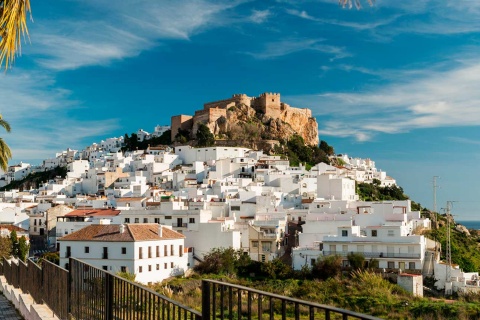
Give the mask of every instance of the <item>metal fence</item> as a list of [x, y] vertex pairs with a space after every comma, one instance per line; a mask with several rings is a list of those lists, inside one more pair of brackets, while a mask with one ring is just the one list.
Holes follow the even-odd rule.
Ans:
[[325, 305], [315, 303], [270, 293], [246, 287], [213, 280], [202, 280], [202, 311], [203, 319], [271, 319], [304, 319], [324, 319], [328, 320], [333, 319], [340, 319], [344, 320], [351, 319], [379, 320], [379, 318]]
[[101, 320], [126, 319], [152, 319], [197, 320], [206, 319], [322, 319], [356, 319], [375, 320], [379, 318], [329, 306], [287, 297], [245, 287], [212, 280], [202, 280], [202, 313], [190, 308], [140, 285], [73, 258], [69, 260], [68, 271], [44, 259], [41, 268], [33, 261], [11, 263], [4, 258], [0, 262], [0, 274], [4, 275], [8, 283], [31, 295], [35, 302], [47, 304], [60, 319], [97, 319]]

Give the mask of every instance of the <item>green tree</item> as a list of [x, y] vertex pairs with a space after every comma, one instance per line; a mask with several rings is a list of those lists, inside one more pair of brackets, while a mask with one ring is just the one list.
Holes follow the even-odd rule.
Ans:
[[313, 265], [312, 270], [312, 274], [314, 278], [325, 280], [329, 278], [333, 278], [339, 276], [341, 272], [341, 267], [342, 257], [335, 255], [325, 256], [323, 259], [317, 259], [317, 262]]
[[59, 257], [59, 253], [57, 252], [47, 252], [42, 255], [41, 258], [38, 263], [41, 264], [43, 260], [45, 260], [53, 263], [57, 265], [59, 265], [60, 258]]
[[334, 148], [327, 143], [326, 141], [322, 140], [320, 143], [319, 149], [325, 152], [325, 154], [329, 156], [334, 155]]
[[10, 238], [12, 246], [11, 249], [11, 255], [15, 257], [18, 257], [18, 238], [17, 234], [15, 230], [12, 230], [10, 234]]
[[197, 144], [197, 146], [202, 147], [208, 147], [213, 145], [215, 141], [215, 137], [214, 136], [211, 132], [209, 128], [205, 124], [201, 123], [198, 127], [196, 134]]
[[[0, 138], [0, 167], [3, 171], [7, 171], [8, 167], [8, 161], [12, 156], [11, 151], [9, 147], [6, 143], [3, 138]], [[0, 126], [4, 128], [7, 132], [11, 132], [11, 127], [7, 121], [3, 119], [2, 115], [0, 115]]]
[[0, 237], [0, 259], [3, 257], [9, 258], [11, 254], [12, 250], [12, 243], [10, 238], [8, 237]]
[[365, 262], [365, 258], [363, 254], [359, 253], [350, 252], [347, 256], [347, 258], [349, 262], [349, 264], [354, 270], [363, 269]]
[[22, 235], [19, 240], [18, 243], [18, 258], [23, 261], [25, 262], [28, 256], [30, 246], [29, 245], [25, 236]]
[[21, 45], [21, 38], [29, 35], [26, 22], [27, 18], [27, 13], [31, 11], [29, 0], [0, 0], [0, 67], [5, 61], [5, 68], [8, 68], [10, 64], [14, 61], [15, 54], [20, 51]]

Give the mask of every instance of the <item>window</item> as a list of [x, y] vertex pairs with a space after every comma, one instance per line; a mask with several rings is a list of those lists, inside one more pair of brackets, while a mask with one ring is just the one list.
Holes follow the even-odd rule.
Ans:
[[103, 270], [108, 271], [108, 266], [102, 266], [102, 268]]
[[150, 265], [148, 265], [148, 271], [151, 272], [152, 270], [152, 266]]
[[189, 223], [195, 223], [195, 218], [189, 218]]
[[71, 248], [72, 247], [68, 246], [66, 248], [66, 253], [65, 257], [68, 258], [71, 256]]
[[389, 269], [394, 269], [395, 267], [395, 262], [393, 261], [388, 261], [387, 266]]
[[415, 262], [409, 262], [409, 269], [415, 269]]
[[254, 248], [258, 248], [258, 241], [252, 241], [252, 247]]
[[165, 216], [165, 220], [171, 220], [172, 218], [172, 216]]
[[179, 256], [182, 257], [183, 257], [183, 245], [179, 245]]
[[142, 273], [143, 269], [142, 266], [139, 266], [139, 273]]
[[168, 256], [168, 252], [167, 245], [164, 245], [164, 256]]
[[167, 269], [167, 265], [168, 267], [167, 263], [164, 263], [164, 269]]
[[231, 206], [231, 211], [240, 211], [240, 206]]
[[160, 270], [160, 265], [158, 264], [156, 264], [156, 270]]
[[38, 225], [37, 224], [37, 219], [34, 219], [34, 226]]
[[121, 252], [122, 254], [126, 254], [127, 250], [126, 251], [126, 247], [122, 247], [121, 250]]
[[262, 251], [265, 252], [270, 252], [271, 248], [271, 242], [262, 242]]
[[154, 218], [154, 223], [159, 224], [160, 224], [160, 218]]
[[160, 257], [160, 247], [158, 246], [156, 246], [156, 257]]
[[263, 253], [261, 256], [261, 261], [264, 262], [265, 262], [266, 258], [266, 257]]
[[350, 265], [348, 260], [342, 260], [342, 267], [348, 267]]
[[87, 245], [84, 249], [84, 253], [89, 253], [89, 248]]
[[104, 259], [108, 259], [108, 247], [103, 247], [103, 254], [102, 258]]
[[174, 253], [174, 245], [171, 245], [170, 248], [170, 253], [173, 257]]
[[377, 237], [377, 230], [372, 230], [371, 233], [372, 238], [373, 237]]
[[172, 269], [173, 267], [174, 269], [174, 262], [171, 262], [170, 264]]
[[139, 259], [143, 259], [143, 248], [141, 247], [139, 247]]
[[124, 218], [124, 223], [130, 223], [130, 218]]
[[134, 222], [135, 220], [135, 223], [139, 223], [139, 218], [135, 218]]
[[387, 233], [387, 235], [391, 237], [394, 236], [394, 230], [388, 230]]
[[148, 248], [148, 258], [152, 258], [152, 251], [150, 245]]
[[333, 253], [337, 252], [336, 251], [336, 245], [330, 245], [330, 251]]
[[347, 237], [348, 235], [348, 230], [342, 230], [342, 237]]
[[348, 250], [348, 245], [342, 245], [342, 252], [347, 252]]
[[143, 222], [145, 223], [148, 223], [148, 218], [143, 218]]
[[121, 272], [127, 272], [127, 270], [126, 266], [121, 266]]
[[311, 257], [310, 265], [313, 266], [315, 265], [316, 261], [316, 259], [312, 258]]

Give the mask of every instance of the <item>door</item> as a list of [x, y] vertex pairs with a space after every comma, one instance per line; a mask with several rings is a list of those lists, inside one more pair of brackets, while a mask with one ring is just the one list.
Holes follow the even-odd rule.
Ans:
[[183, 218], [177, 218], [177, 227], [183, 227]]

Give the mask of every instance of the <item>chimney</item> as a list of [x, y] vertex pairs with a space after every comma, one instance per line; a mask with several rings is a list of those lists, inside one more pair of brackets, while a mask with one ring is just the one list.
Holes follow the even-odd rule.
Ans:
[[121, 223], [119, 231], [120, 233], [124, 233], [125, 231], [125, 226], [126, 225], [122, 224]]
[[158, 227], [158, 234], [160, 238], [163, 236], [163, 232], [162, 225], [159, 224]]

